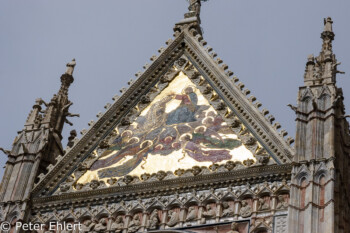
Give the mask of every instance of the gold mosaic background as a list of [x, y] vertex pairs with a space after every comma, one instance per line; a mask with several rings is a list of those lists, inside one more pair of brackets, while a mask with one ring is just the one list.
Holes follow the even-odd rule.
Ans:
[[234, 161], [243, 161], [247, 159], [255, 159], [252, 154], [238, 139], [236, 134], [231, 130], [205, 98], [185, 74], [181, 72], [150, 104], [130, 126], [118, 137], [110, 148], [99, 156], [99, 158], [83, 176], [79, 179], [78, 183], [86, 183], [92, 180], [97, 180], [122, 177], [126, 175], [139, 176], [145, 173], [151, 174], [160, 171], [174, 171], [178, 169], [189, 169], [195, 166], [209, 166], [214, 163], [220, 164], [225, 163], [229, 160]]

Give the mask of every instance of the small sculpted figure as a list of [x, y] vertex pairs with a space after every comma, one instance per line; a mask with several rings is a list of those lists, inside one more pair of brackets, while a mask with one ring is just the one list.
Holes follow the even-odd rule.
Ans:
[[264, 198], [259, 198], [259, 205], [258, 210], [262, 211], [270, 209], [269, 205]]
[[122, 216], [118, 216], [116, 220], [112, 223], [111, 227], [111, 231], [117, 233], [121, 233], [123, 231], [124, 225], [123, 217]]
[[107, 219], [105, 218], [101, 218], [97, 224], [95, 226], [95, 231], [100, 232], [104, 232], [107, 228]]
[[246, 217], [247, 217], [251, 216], [252, 212], [252, 209], [250, 205], [248, 205], [247, 201], [243, 200], [242, 202], [242, 206], [240, 210], [240, 215], [245, 218]]
[[238, 224], [235, 222], [233, 222], [231, 226], [231, 230], [226, 233], [239, 233], [238, 228]]
[[150, 216], [149, 223], [149, 228], [152, 229], [156, 228], [159, 224], [160, 220], [159, 221], [158, 210], [156, 209], [154, 209], [151, 214]]
[[328, 19], [324, 19], [324, 31], [327, 32], [325, 31], [329, 32], [333, 32], [332, 27], [333, 22], [331, 18], [331, 17], [326, 18]]
[[192, 221], [197, 220], [197, 212], [198, 212], [196, 208], [194, 206], [190, 206], [192, 207], [189, 207], [188, 212], [186, 219], [186, 221]]
[[234, 215], [234, 208], [230, 206], [228, 202], [223, 202], [223, 212], [221, 217], [229, 217]]
[[190, 11], [195, 12], [195, 15], [198, 16], [200, 15], [201, 4], [201, 0], [190, 0], [189, 12]]
[[214, 208], [209, 204], [207, 204], [206, 207], [206, 211], [203, 212], [203, 217], [208, 218], [212, 218], [216, 216], [216, 212]]
[[72, 59], [72, 61], [68, 63], [67, 62], [66, 68], [67, 66], [65, 74], [72, 75], [74, 70], [75, 65], [76, 67], [76, 63], [75, 59]]
[[278, 198], [278, 203], [276, 207], [278, 209], [283, 209], [288, 208], [288, 204], [285, 200], [283, 195], [279, 195]]
[[176, 211], [172, 210], [169, 210], [168, 215], [168, 220], [167, 225], [170, 227], [172, 227], [176, 225], [179, 221], [179, 215]]
[[81, 228], [80, 232], [85, 233], [91, 232], [94, 228], [95, 224], [96, 223], [92, 222], [93, 221], [89, 219], [89, 220], [84, 221], [82, 225], [81, 224]]
[[128, 232], [137, 232], [141, 227], [141, 222], [140, 218], [138, 214], [135, 214], [132, 220], [129, 225], [128, 230]]

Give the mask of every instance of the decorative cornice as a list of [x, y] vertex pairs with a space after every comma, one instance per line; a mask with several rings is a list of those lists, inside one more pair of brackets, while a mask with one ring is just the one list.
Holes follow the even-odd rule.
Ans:
[[240, 185], [250, 183], [250, 184], [259, 183], [265, 181], [290, 180], [292, 166], [290, 163], [285, 165], [275, 165], [255, 167], [229, 172], [216, 173], [203, 175], [165, 180], [148, 183], [132, 184], [123, 186], [111, 187], [103, 189], [92, 190], [83, 192], [77, 192], [65, 194], [61, 194], [56, 196], [42, 197], [34, 198], [32, 201], [34, 208], [42, 208], [51, 206], [51, 203], [55, 203], [55, 206], [64, 205], [70, 206], [74, 203], [90, 203], [103, 201], [136, 199], [136, 197], [147, 197], [151, 196], [164, 195], [164, 193], [172, 193], [195, 189], [198, 190], [211, 188], [215, 188]]

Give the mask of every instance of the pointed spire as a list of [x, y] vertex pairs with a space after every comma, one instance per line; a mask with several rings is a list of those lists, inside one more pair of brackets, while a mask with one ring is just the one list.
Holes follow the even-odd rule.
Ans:
[[321, 37], [323, 41], [322, 48], [320, 54], [315, 59], [313, 55], [308, 55], [308, 60], [306, 64], [304, 79], [305, 85], [310, 86], [308, 85], [313, 85], [329, 83], [336, 83], [336, 73], [344, 73], [337, 70], [337, 66], [341, 64], [337, 62], [335, 54], [333, 54], [332, 46], [332, 42], [335, 36], [332, 26], [333, 22], [330, 16], [324, 19], [324, 29], [322, 33], [321, 32]]
[[54, 95], [49, 104], [45, 112], [45, 116], [42, 122], [49, 124], [50, 127], [54, 128], [57, 133], [61, 134], [63, 127], [64, 123], [73, 124], [66, 117], [78, 116], [78, 114], [71, 114], [69, 111], [69, 107], [73, 104], [68, 98], [68, 90], [71, 84], [73, 83], [74, 79], [72, 75], [76, 64], [75, 58], [72, 61], [66, 64], [66, 69], [65, 73], [61, 77], [61, 86], [57, 94]]
[[76, 63], [75, 59], [72, 59], [72, 61], [66, 64], [66, 68], [67, 67], [65, 72], [61, 77], [61, 84], [62, 82], [61, 88], [59, 94], [62, 92], [63, 93], [66, 95], [67, 95], [69, 86], [73, 83], [74, 79], [72, 75], [73, 75], [74, 69], [76, 65]]
[[35, 105], [34, 103], [33, 108], [30, 113], [25, 124], [25, 128], [28, 130], [40, 128], [39, 127], [42, 120], [42, 116], [41, 113], [43, 113], [42, 110], [42, 105], [46, 106], [47, 108], [48, 104], [45, 101], [40, 98], [39, 98], [35, 100]]
[[324, 30], [321, 34], [321, 38], [323, 39], [322, 51], [320, 52], [326, 54], [330, 54], [333, 52], [332, 49], [332, 42], [334, 39], [335, 35], [332, 28], [333, 21], [332, 21], [331, 17], [329, 17], [324, 19]]

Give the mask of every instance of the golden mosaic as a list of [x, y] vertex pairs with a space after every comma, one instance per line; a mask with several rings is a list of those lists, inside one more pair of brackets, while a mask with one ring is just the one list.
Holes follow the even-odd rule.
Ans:
[[122, 177], [126, 175], [139, 176], [145, 173], [151, 174], [160, 171], [174, 171], [178, 169], [188, 169], [194, 166], [209, 166], [214, 163], [221, 164], [231, 161], [243, 161], [247, 159], [255, 160], [252, 154], [242, 143], [235, 134], [186, 75], [180, 71], [178, 76], [161, 92], [129, 127], [117, 137], [109, 148], [101, 154], [86, 173], [77, 182], [84, 183], [97, 180]]

